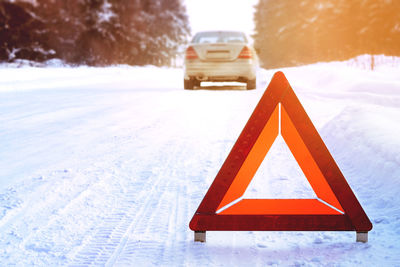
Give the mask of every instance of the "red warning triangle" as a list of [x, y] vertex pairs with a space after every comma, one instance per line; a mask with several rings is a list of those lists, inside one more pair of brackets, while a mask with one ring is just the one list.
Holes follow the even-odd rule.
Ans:
[[[372, 229], [372, 225], [308, 116], [282, 72], [277, 72], [272, 79], [268, 87], [202, 201], [190, 223], [190, 228], [195, 231], [223, 230], [270, 231], [348, 231], [367, 232]], [[242, 199], [243, 195], [276, 138], [281, 134], [316, 194], [317, 199]]]

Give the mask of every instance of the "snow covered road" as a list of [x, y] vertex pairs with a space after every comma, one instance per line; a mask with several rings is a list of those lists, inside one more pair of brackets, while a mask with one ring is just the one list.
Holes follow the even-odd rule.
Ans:
[[[349, 66], [345, 63], [330, 63], [283, 69], [285, 74], [373, 224], [368, 244], [356, 243], [353, 232], [208, 232], [207, 243], [194, 243], [188, 223], [265, 89], [274, 71], [260, 71], [258, 90], [246, 91], [240, 86], [225, 86], [216, 90], [182, 90], [182, 70], [149, 67], [71, 68], [0, 68], [0, 266], [7, 266], [237, 266], [344, 266], [361, 265], [400, 266], [400, 73], [398, 67], [382, 66], [373, 72]], [[309, 197], [314, 194], [283, 141], [276, 142], [245, 194], [250, 197]]]

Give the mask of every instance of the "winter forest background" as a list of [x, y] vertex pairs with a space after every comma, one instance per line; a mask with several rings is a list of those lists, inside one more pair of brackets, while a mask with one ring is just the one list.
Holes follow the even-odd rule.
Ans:
[[362, 54], [368, 54], [372, 55], [383, 54], [390, 56], [400, 56], [400, 0], [300, 0], [260, 0], [256, 7], [255, 20], [255, 47], [259, 47], [259, 54], [263, 67], [272, 68], [300, 65], [324, 61], [343, 60], [349, 59]]
[[[177, 58], [181, 57], [185, 47], [191, 36], [189, 21], [184, 1], [180, 0], [67, 0], [0, 0], [0, 62], [13, 62], [20, 59], [42, 62], [51, 59], [59, 59], [69, 64], [102, 66], [114, 64], [174, 66]], [[400, 57], [400, 0], [260, 0], [255, 7], [254, 19], [255, 23], [254, 44], [258, 50], [262, 68], [273, 68], [306, 64], [322, 61], [343, 60], [362, 54], [383, 54]]]
[[27, 59], [35, 61], [42, 61], [54, 58], [61, 59], [69, 63], [78, 64], [99, 65], [120, 64], [141, 65], [150, 64], [159, 66], [172, 64], [180, 45], [185, 43], [190, 33], [188, 19], [185, 8], [180, 0], [66, 0], [48, 0], [20, 1], [0, 0], [0, 61], [12, 61], [16, 59]]

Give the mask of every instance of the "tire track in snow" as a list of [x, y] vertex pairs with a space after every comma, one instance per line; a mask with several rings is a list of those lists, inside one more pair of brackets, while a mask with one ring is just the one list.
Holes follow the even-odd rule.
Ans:
[[[146, 205], [137, 216], [137, 220], [132, 223], [132, 227], [127, 234], [127, 239], [114, 256], [108, 263], [109, 265], [124, 266], [133, 262], [137, 263], [140, 262], [145, 265], [156, 264], [154, 260], [159, 261], [160, 258], [164, 258], [164, 256], [170, 246], [169, 243], [176, 239], [170, 235], [175, 235], [176, 224], [175, 220], [178, 207], [180, 203], [175, 200], [183, 192], [180, 192], [181, 185], [176, 183], [171, 177], [177, 177], [176, 168], [171, 168], [172, 165], [183, 160], [182, 153], [184, 145], [174, 146], [169, 143], [163, 146], [163, 151], [170, 151], [168, 158], [161, 158], [157, 165], [160, 170], [157, 178], [159, 182], [151, 191], [147, 200]], [[149, 167], [154, 169], [154, 166]]]
[[[17, 199], [21, 198], [23, 203], [18, 203], [0, 219], [0, 240], [8, 244], [5, 250], [0, 251], [0, 257], [11, 263], [16, 263], [21, 257], [26, 261], [19, 261], [23, 264], [56, 265], [65, 264], [76, 249], [86, 243], [88, 238], [97, 226], [100, 220], [102, 222], [117, 201], [119, 196], [124, 189], [122, 185], [118, 185], [115, 172], [115, 168], [121, 155], [114, 153], [116, 149], [123, 147], [140, 133], [148, 129], [148, 125], [135, 130], [135, 134], [125, 140], [110, 143], [110, 138], [101, 141], [107, 146], [101, 146], [101, 150], [108, 153], [98, 153], [105, 156], [98, 157], [93, 165], [82, 170], [75, 170], [55, 171], [47, 175], [36, 178], [31, 178], [28, 183], [26, 181], [9, 189], [11, 196]], [[9, 250], [13, 251], [13, 255], [7, 255]], [[149, 120], [150, 125], [153, 125], [154, 120]], [[104, 204], [106, 208], [98, 208]], [[98, 203], [105, 200], [107, 203]]]
[[[75, 178], [70, 179], [72, 174], [68, 172], [62, 171], [60, 172], [53, 172], [47, 179], [56, 179], [57, 183], [47, 183], [42, 181], [43, 178], [37, 179], [40, 181], [31, 181], [33, 184], [28, 184], [16, 189], [16, 193], [26, 193], [32, 191], [27, 199], [26, 196], [23, 203], [19, 208], [15, 208], [0, 221], [0, 239], [7, 243], [10, 238], [19, 240], [9, 244], [17, 248], [18, 254], [27, 255], [44, 253], [50, 251], [52, 246], [42, 240], [38, 243], [29, 244], [28, 240], [39, 232], [49, 222], [57, 215], [58, 211], [67, 206], [70, 202], [79, 197], [87, 191], [90, 183], [95, 184], [96, 177], [85, 183], [79, 182], [81, 175], [76, 175]], [[63, 192], [64, 187], [69, 188], [73, 193]], [[13, 257], [9, 257], [11, 262], [13, 262]]]
[[[84, 264], [82, 265], [103, 265], [113, 258], [114, 251], [119, 251], [126, 241], [128, 230], [140, 220], [143, 215], [142, 215], [146, 209], [150, 208], [150, 201], [153, 195], [151, 193], [144, 201], [144, 205], [137, 211], [138, 206], [134, 203], [139, 200], [136, 198], [137, 194], [136, 190], [130, 190], [126, 192], [126, 197], [120, 200], [116, 209], [103, 221], [99, 227], [96, 227], [96, 231], [90, 236], [85, 244], [77, 254], [71, 266]], [[152, 180], [148, 182], [157, 185], [157, 181]]]
[[[159, 221], [159, 216], [168, 218], [170, 201], [169, 202], [168, 192], [170, 181], [163, 172], [164, 163], [160, 162], [157, 166], [151, 165], [152, 166], [145, 165], [140, 168], [139, 175], [132, 173], [131, 167], [122, 168], [120, 172], [124, 179], [128, 181], [124, 195], [119, 201], [113, 211], [88, 239], [76, 254], [70, 266], [83, 265], [113, 265], [123, 252], [121, 251], [129, 251], [129, 246], [128, 241], [133, 233], [139, 233], [142, 235], [147, 235], [153, 231], [161, 234], [165, 239], [168, 232], [163, 223]], [[151, 256], [158, 251], [162, 250], [162, 246], [154, 248], [151, 243], [146, 249], [152, 251]], [[130, 166], [141, 165], [136, 161], [134, 164], [130, 163], [124, 163], [125, 166]], [[174, 160], [172, 156], [167, 164]], [[135, 175], [132, 177], [127, 177], [130, 175]]]
[[[49, 219], [47, 223], [43, 224], [39, 229], [26, 238], [24, 246], [34, 251], [47, 251], [48, 256], [54, 257], [54, 261], [61, 263], [65, 262], [66, 256], [71, 248], [85, 241], [85, 237], [96, 224], [96, 220], [92, 218], [101, 219], [100, 214], [104, 213], [105, 209], [110, 207], [110, 205], [113, 201], [112, 195], [115, 194], [115, 189], [109, 190], [104, 186], [105, 181], [110, 186], [114, 186], [111, 180], [116, 177], [106, 173], [107, 179], [98, 180], [96, 183], [91, 184], [86, 190], [82, 192], [73, 199], [64, 207], [57, 210], [56, 214]], [[102, 203], [105, 207], [99, 207], [97, 198], [101, 193], [103, 196]], [[84, 208], [85, 212], [81, 214], [76, 214], [76, 210]], [[61, 255], [59, 258], [53, 256]], [[95, 213], [98, 213], [97, 218]]]

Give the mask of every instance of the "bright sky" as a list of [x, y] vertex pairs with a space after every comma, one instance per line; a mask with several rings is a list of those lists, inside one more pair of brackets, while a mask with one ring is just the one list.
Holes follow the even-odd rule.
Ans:
[[258, 3], [258, 0], [184, 0], [186, 4], [188, 14], [191, 25], [192, 33], [193, 34], [199, 31], [208, 30], [236, 30], [243, 31], [248, 35], [252, 34], [254, 29], [253, 15], [254, 11], [254, 5]]

